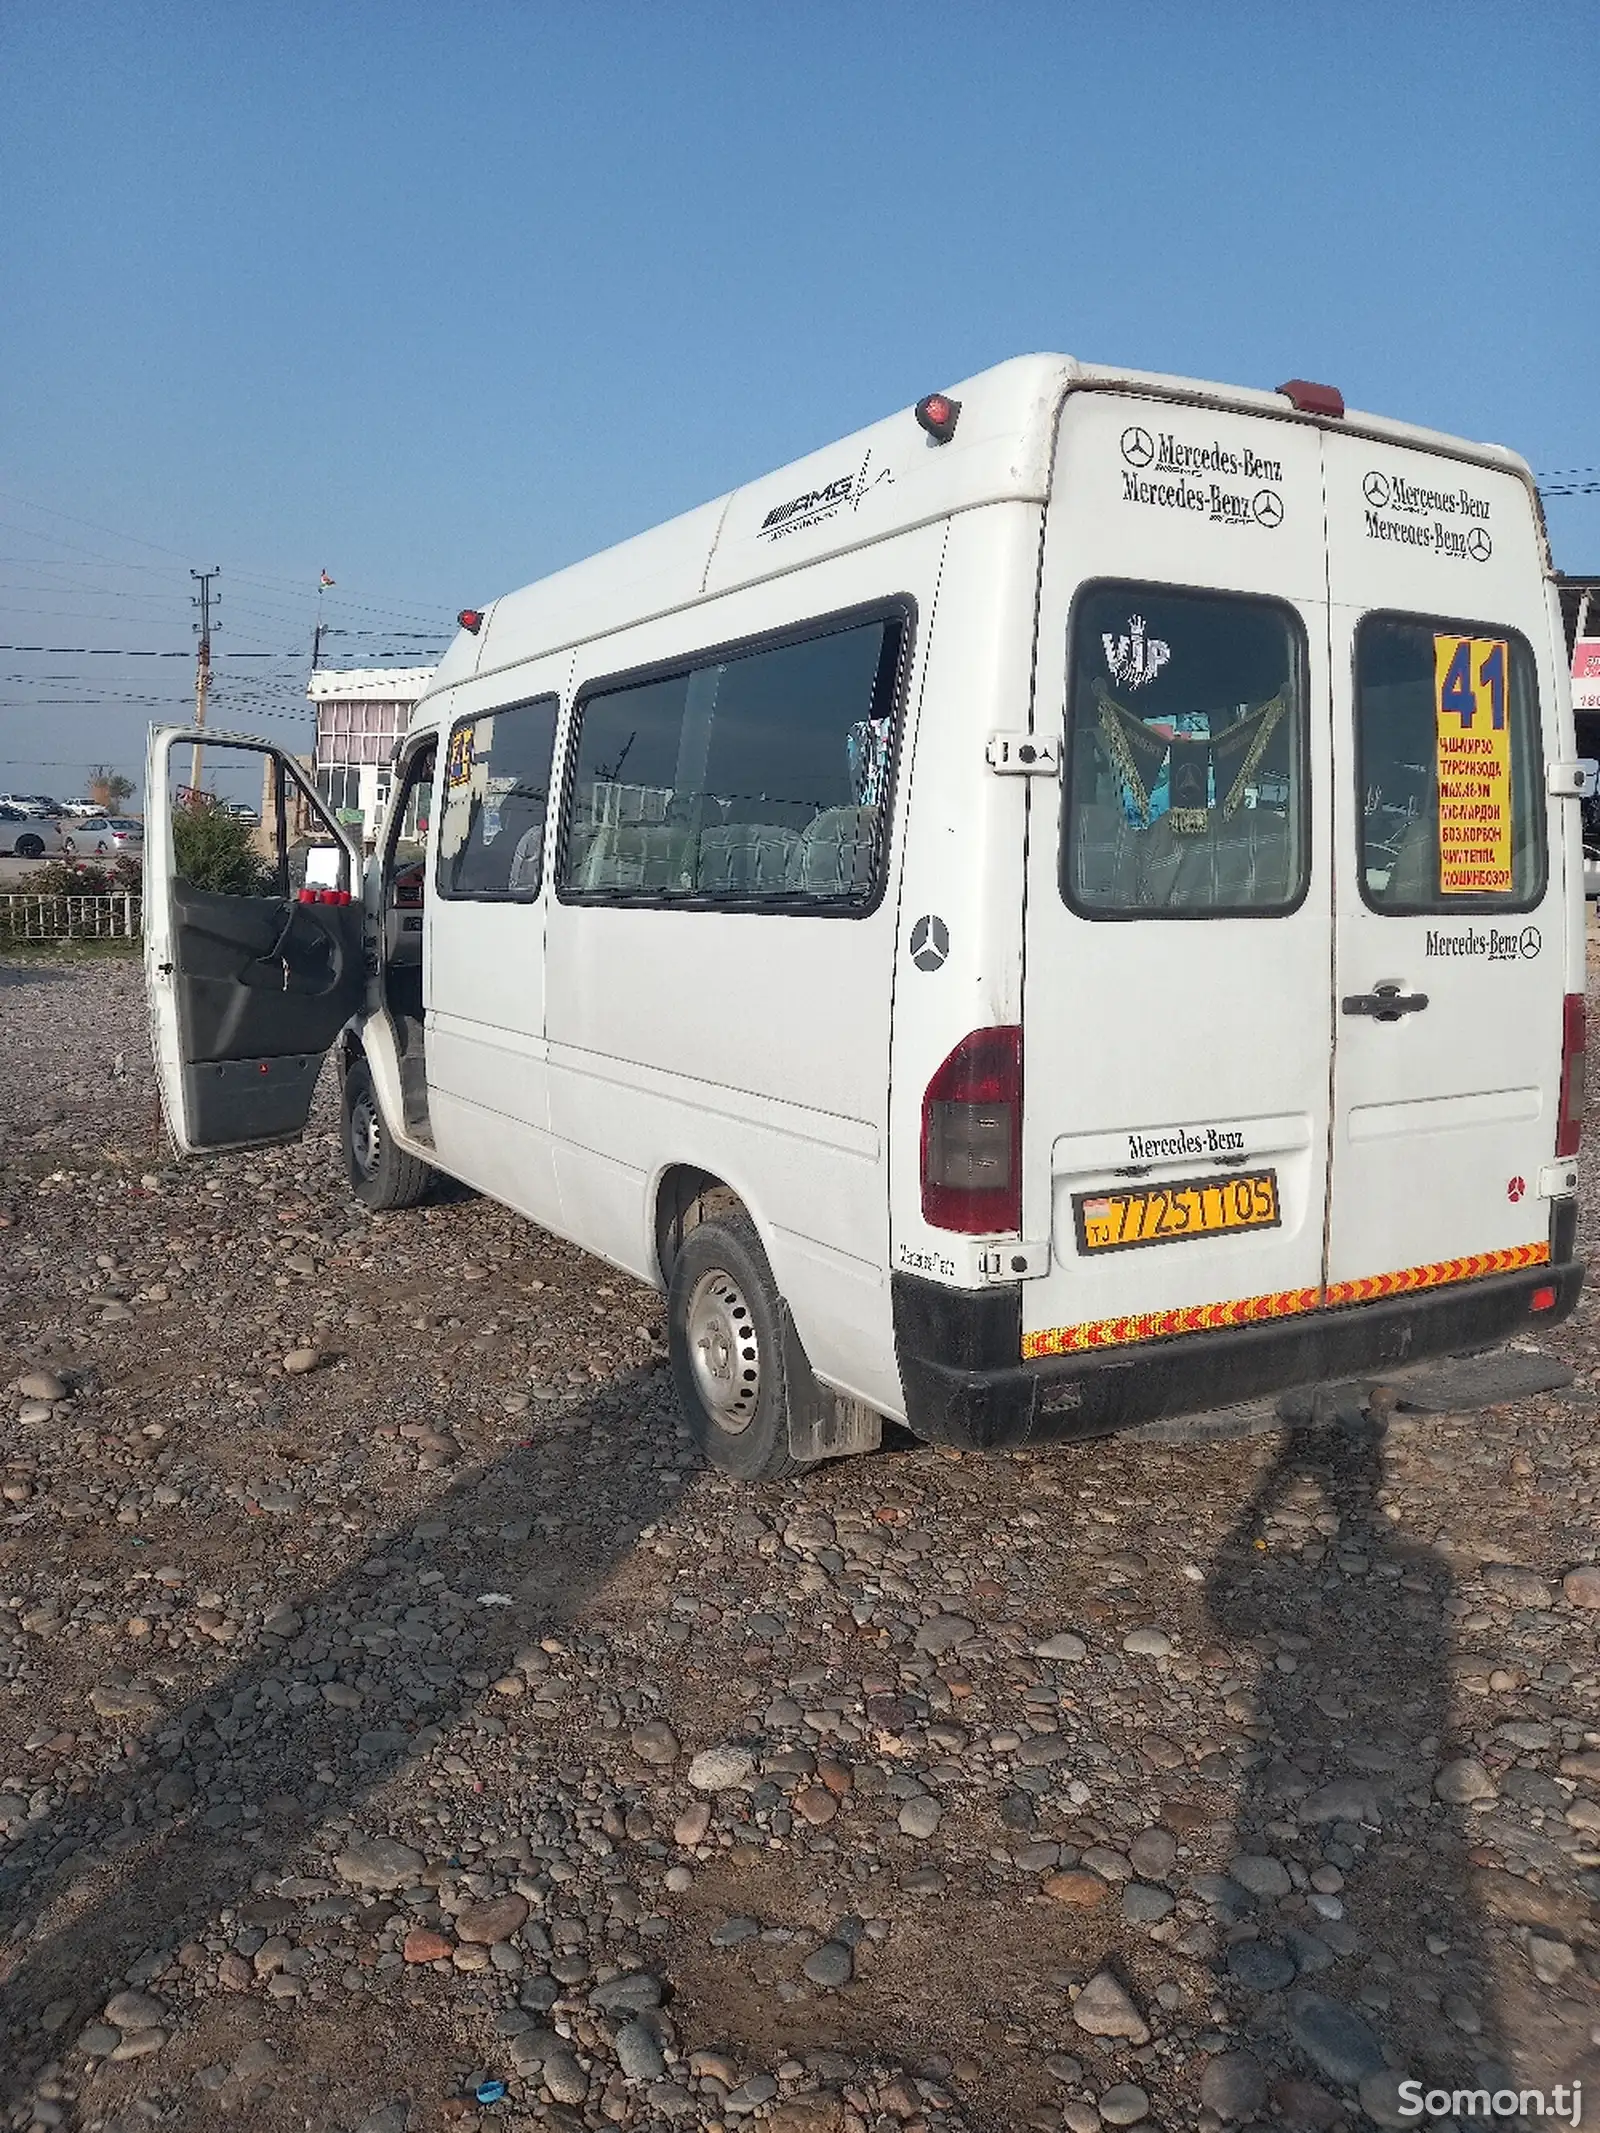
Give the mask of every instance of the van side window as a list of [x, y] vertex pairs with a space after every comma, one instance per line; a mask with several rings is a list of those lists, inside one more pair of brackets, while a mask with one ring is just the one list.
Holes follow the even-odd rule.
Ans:
[[860, 912], [880, 891], [897, 685], [907, 617], [897, 613], [815, 627], [812, 634], [743, 651], [729, 650], [678, 671], [605, 686], [581, 697], [573, 795], [561, 877], [563, 897]]
[[1356, 639], [1356, 676], [1359, 796], [1359, 882], [1366, 901], [1376, 912], [1447, 913], [1528, 908], [1543, 895], [1545, 798], [1534, 661], [1525, 640], [1493, 625], [1376, 614], [1363, 618]]
[[1294, 611], [1266, 599], [1123, 584], [1086, 587], [1077, 600], [1071, 634], [1062, 887], [1068, 904], [1088, 918], [1268, 915], [1293, 909], [1306, 893], [1309, 859], [1304, 729], [1304, 634]]
[[538, 896], [542, 881], [545, 832], [558, 702], [550, 697], [456, 722], [451, 728], [444, 758], [437, 887], [444, 898], [531, 901]]

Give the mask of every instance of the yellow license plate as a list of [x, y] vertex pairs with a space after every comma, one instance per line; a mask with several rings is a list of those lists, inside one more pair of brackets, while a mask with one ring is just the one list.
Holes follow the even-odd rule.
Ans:
[[1239, 1230], [1280, 1226], [1276, 1172], [1266, 1170], [1110, 1192], [1078, 1194], [1073, 1199], [1079, 1249], [1088, 1254], [1196, 1239]]

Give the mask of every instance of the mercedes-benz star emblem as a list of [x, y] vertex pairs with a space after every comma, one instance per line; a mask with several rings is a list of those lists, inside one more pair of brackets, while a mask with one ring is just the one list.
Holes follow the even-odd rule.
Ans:
[[1263, 489], [1257, 492], [1252, 505], [1253, 514], [1257, 522], [1267, 528], [1275, 528], [1281, 524], [1284, 514], [1284, 506], [1281, 497], [1273, 490]]
[[1376, 469], [1366, 475], [1363, 485], [1363, 493], [1366, 503], [1373, 508], [1381, 509], [1388, 504], [1390, 496], [1390, 484], [1388, 478]]
[[1142, 427], [1130, 426], [1123, 431], [1120, 441], [1122, 456], [1129, 465], [1135, 468], [1142, 468], [1151, 464], [1155, 457], [1155, 445], [1150, 433]]
[[915, 921], [910, 938], [910, 951], [913, 962], [919, 970], [930, 973], [941, 968], [947, 959], [949, 951], [949, 933], [945, 923], [938, 915], [926, 914]]
[[1474, 526], [1468, 533], [1466, 544], [1467, 553], [1473, 559], [1480, 562], [1486, 561], [1492, 553], [1492, 542], [1489, 533], [1481, 526]]
[[1542, 937], [1539, 927], [1530, 925], [1523, 929], [1519, 937], [1520, 954], [1525, 958], [1538, 957], [1542, 948]]

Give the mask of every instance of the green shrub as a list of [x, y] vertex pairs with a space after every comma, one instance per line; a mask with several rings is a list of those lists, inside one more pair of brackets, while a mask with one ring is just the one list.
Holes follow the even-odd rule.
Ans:
[[139, 894], [142, 888], [142, 860], [127, 854], [120, 854], [115, 858], [55, 859], [22, 878], [17, 885], [20, 891], [31, 894], [63, 895]]
[[256, 826], [221, 809], [177, 807], [172, 814], [175, 873], [195, 888], [233, 895], [272, 895], [276, 887], [276, 870], [262, 861], [254, 842]]

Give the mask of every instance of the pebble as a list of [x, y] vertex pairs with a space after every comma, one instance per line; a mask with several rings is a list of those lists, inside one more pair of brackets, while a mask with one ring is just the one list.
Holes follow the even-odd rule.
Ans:
[[126, 1990], [113, 1995], [103, 2009], [105, 2021], [123, 2031], [134, 2031], [159, 2028], [167, 2019], [167, 2010], [162, 2002], [152, 1996], [136, 1990]]
[[1235, 1981], [1249, 1991], [1263, 1993], [1279, 1991], [1292, 1982], [1296, 1974], [1295, 1962], [1285, 1951], [1261, 1940], [1243, 1940], [1232, 1943], [1227, 1950], [1227, 1971]]
[[1080, 1869], [1067, 1869], [1048, 1875], [1043, 1884], [1043, 1893], [1052, 1901], [1075, 1908], [1088, 1909], [1097, 1906], [1108, 1894], [1108, 1885], [1099, 1875]]
[[907, 1801], [898, 1817], [898, 1826], [902, 1833], [914, 1839], [925, 1840], [933, 1836], [942, 1821], [942, 1810], [938, 1802], [927, 1794]]
[[508, 1941], [519, 1931], [529, 1914], [529, 1901], [519, 1894], [510, 1893], [487, 1901], [470, 1903], [457, 1914], [455, 1922], [457, 1937], [464, 1942], [488, 1946]]
[[1076, 1663], [1087, 1657], [1087, 1645], [1081, 1637], [1071, 1632], [1062, 1632], [1031, 1647], [1032, 1655], [1045, 1660]]
[[300, 1347], [287, 1352], [282, 1359], [282, 1368], [286, 1373], [294, 1375], [307, 1373], [315, 1369], [321, 1359], [320, 1352], [312, 1347]]
[[664, 1767], [675, 1762], [681, 1754], [680, 1744], [674, 1731], [665, 1721], [653, 1720], [635, 1729], [631, 1736], [631, 1744], [634, 1754], [647, 1764]]
[[1123, 1986], [1109, 1971], [1100, 1970], [1085, 1984], [1073, 2005], [1073, 2018], [1077, 2026], [1092, 2035], [1125, 2039], [1137, 2045], [1148, 2043], [1150, 2033], [1147, 2025]]
[[1494, 1798], [1495, 1787], [1484, 1765], [1474, 1757], [1461, 1757], [1445, 1763], [1437, 1772], [1433, 1781], [1433, 1792], [1448, 1804], [1463, 1806]]
[[1266, 2076], [1258, 2060], [1247, 2051], [1229, 2051], [1209, 2060], [1201, 2076], [1200, 2099], [1203, 2106], [1226, 2123], [1240, 2123], [1255, 2117], [1266, 2103], [1268, 2087]]
[[1138, 2123], [1148, 2115], [1151, 2101], [1145, 2090], [1134, 2083], [1120, 2083], [1107, 2090], [1100, 2096], [1098, 2105], [1100, 2116], [1105, 2123], [1114, 2126], [1124, 2126]]
[[625, 2078], [637, 2082], [657, 2079], [665, 2073], [666, 2063], [659, 2045], [649, 2029], [637, 2021], [629, 2021], [618, 2030], [615, 2041], [619, 2064]]
[[687, 1783], [699, 1790], [716, 1793], [736, 1789], [746, 1785], [754, 1774], [755, 1760], [749, 1749], [736, 1745], [723, 1745], [702, 1750], [692, 1757], [687, 1774]]
[[1159, 1658], [1170, 1657], [1174, 1648], [1170, 1634], [1156, 1627], [1138, 1627], [1129, 1632], [1122, 1638], [1122, 1649], [1132, 1655]]
[[818, 1986], [828, 1989], [837, 1989], [849, 1983], [853, 1975], [853, 1954], [849, 1947], [838, 1941], [827, 1941], [806, 1958], [802, 1966], [805, 1976]]
[[588, 2093], [588, 2077], [573, 2054], [562, 2048], [546, 2056], [541, 2070], [543, 2082], [558, 2103], [575, 2104], [582, 2102]]
[[976, 1625], [966, 1618], [952, 1614], [937, 1614], [922, 1623], [915, 1633], [914, 1644], [916, 1650], [938, 1656], [958, 1648], [976, 1636]]
[[1567, 1571], [1561, 1583], [1565, 1597], [1572, 1605], [1586, 1609], [1600, 1609], [1600, 1566], [1585, 1563]]
[[42, 1371], [29, 1371], [19, 1379], [16, 1389], [22, 1400], [51, 1404], [58, 1402], [68, 1397], [68, 1387], [54, 1372]]
[[1294, 2041], [1325, 2077], [1345, 2087], [1356, 2087], [1366, 2075], [1383, 2068], [1383, 2053], [1378, 2038], [1365, 2019], [1332, 1997], [1306, 1990], [1292, 1996], [1289, 2005], [1289, 2029]]
[[361, 1889], [385, 1893], [414, 1883], [425, 1862], [422, 1854], [391, 1837], [377, 1835], [360, 1837], [345, 1848], [333, 1861], [334, 1870], [344, 1880]]

